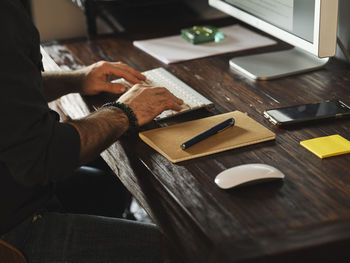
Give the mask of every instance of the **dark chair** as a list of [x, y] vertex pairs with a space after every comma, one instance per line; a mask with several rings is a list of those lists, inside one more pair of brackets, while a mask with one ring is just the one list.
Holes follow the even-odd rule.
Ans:
[[[93, 36], [97, 35], [96, 17], [101, 17], [116, 33], [119, 29], [115, 27], [113, 22], [107, 14], [108, 13], [113, 15], [111, 16], [115, 16], [116, 11], [125, 15], [125, 12], [136, 9], [151, 8], [155, 8], [164, 7], [171, 4], [173, 6], [178, 6], [178, 4], [183, 2], [183, 0], [73, 0], [71, 1], [81, 8], [84, 12], [86, 18], [88, 35]], [[129, 11], [128, 16], [132, 17], [133, 13]]]
[[27, 263], [27, 261], [23, 254], [17, 249], [11, 245], [4, 241], [0, 239], [0, 261], [5, 263]]

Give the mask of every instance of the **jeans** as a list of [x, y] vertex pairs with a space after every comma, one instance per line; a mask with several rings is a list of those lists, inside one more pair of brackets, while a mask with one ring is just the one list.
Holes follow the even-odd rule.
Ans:
[[103, 263], [116, 262], [120, 263], [129, 262], [153, 262], [151, 263], [161, 262], [161, 254], [160, 243], [161, 235], [155, 225], [108, 217], [74, 214], [69, 214], [50, 212], [42, 212], [28, 219], [11, 231], [0, 237], [4, 240], [19, 249], [25, 256], [29, 263], [85, 263], [96, 262]]
[[161, 262], [161, 234], [155, 225], [115, 218], [121, 215], [128, 200], [130, 194], [106, 167], [100, 161], [94, 164], [99, 168], [83, 167], [76, 170], [74, 174], [64, 182], [57, 185], [55, 200], [50, 205], [26, 220], [14, 229], [2, 236], [0, 238], [17, 248], [23, 253], [29, 263], [90, 263], [94, 262], [103, 263], [115, 262], [122, 263], [143, 263], [150, 262], [154, 263]]

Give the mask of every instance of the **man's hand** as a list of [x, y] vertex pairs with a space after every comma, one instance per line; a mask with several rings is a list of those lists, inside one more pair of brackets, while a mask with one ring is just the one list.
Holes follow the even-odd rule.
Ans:
[[83, 94], [89, 95], [93, 95], [97, 94], [101, 92], [109, 92], [117, 94], [120, 94], [126, 91], [127, 88], [121, 83], [112, 83], [108, 80], [108, 76], [114, 76], [118, 78], [123, 78], [133, 84], [138, 84], [147, 79], [139, 72], [135, 70], [129, 66], [121, 62], [112, 62], [100, 61], [82, 69], [76, 71], [77, 74], [81, 74], [83, 76], [81, 86], [79, 92]]
[[[80, 161], [82, 165], [94, 158], [103, 150], [120, 137], [129, 127], [129, 121], [126, 115], [121, 109], [114, 107], [102, 107], [101, 109], [81, 119], [68, 121], [68, 123], [76, 128], [80, 136], [80, 146], [81, 144]], [[118, 101], [127, 105], [133, 110], [140, 126], [144, 125], [152, 120], [163, 111], [169, 109], [180, 110], [183, 103], [183, 101], [176, 97], [165, 88], [161, 87], [156, 87], [140, 84], [138, 84], [133, 86], [130, 90], [120, 97]]]
[[133, 86], [130, 90], [121, 96], [118, 100], [120, 102], [128, 105], [134, 112], [138, 121], [138, 125], [141, 126], [151, 121], [158, 115], [165, 110], [171, 109], [177, 111], [181, 110], [182, 100], [176, 97], [165, 88], [163, 87], [153, 87], [148, 85], [138, 84]]
[[111, 62], [101, 61], [78, 70], [71, 71], [47, 72], [43, 72], [43, 92], [46, 99], [49, 102], [69, 93], [75, 92], [88, 95], [94, 95], [103, 92], [108, 92], [120, 94], [126, 91], [126, 87], [122, 84], [118, 83], [111, 83], [108, 79], [109, 76], [113, 76], [118, 78], [122, 77], [131, 83], [136, 84], [140, 83], [146, 79], [141, 73], [121, 62]]

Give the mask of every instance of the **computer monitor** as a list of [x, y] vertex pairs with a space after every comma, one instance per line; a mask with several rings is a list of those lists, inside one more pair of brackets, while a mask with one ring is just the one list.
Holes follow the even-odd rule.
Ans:
[[293, 49], [270, 53], [261, 54], [243, 57], [237, 57], [230, 60], [230, 66], [235, 69], [255, 79], [267, 80], [322, 68], [328, 61], [330, 57], [335, 56], [337, 39], [338, 9], [338, 0], [209, 0], [209, 5], [218, 9], [244, 22], [261, 30], [294, 46]]

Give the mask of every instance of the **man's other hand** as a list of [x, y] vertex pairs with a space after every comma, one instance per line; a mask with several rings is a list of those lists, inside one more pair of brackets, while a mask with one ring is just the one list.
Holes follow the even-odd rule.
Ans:
[[141, 84], [135, 85], [118, 99], [119, 102], [126, 104], [133, 110], [135, 114], [138, 121], [138, 125], [141, 126], [151, 121], [158, 115], [165, 110], [169, 110], [169, 109], [177, 111], [181, 110], [181, 106], [183, 103], [183, 101], [175, 96], [164, 87], [155, 87], [147, 85]]
[[138, 84], [147, 79], [139, 72], [127, 65], [121, 62], [112, 62], [100, 61], [89, 66], [76, 71], [76, 73], [82, 76], [81, 85], [79, 92], [83, 94], [89, 95], [93, 95], [97, 94], [101, 92], [108, 92], [118, 94], [124, 93], [128, 89], [123, 84], [119, 83], [113, 83], [107, 80], [109, 76], [113, 76], [119, 78], [123, 78], [133, 84]]

